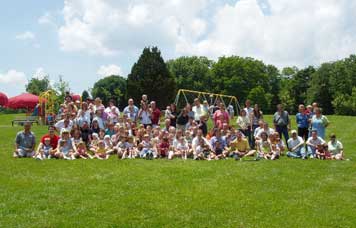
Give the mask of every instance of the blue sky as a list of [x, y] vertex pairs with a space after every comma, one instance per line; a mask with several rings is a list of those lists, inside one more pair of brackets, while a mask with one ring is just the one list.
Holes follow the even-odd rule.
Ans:
[[165, 60], [185, 55], [204, 55], [215, 60], [221, 55], [231, 55], [250, 56], [279, 67], [317, 65], [326, 61], [332, 61], [356, 53], [356, 21], [354, 17], [356, 10], [356, 1], [338, 0], [301, 0], [295, 1], [273, 0], [174, 0], [170, 1], [156, 0], [71, 0], [61, 1], [27, 0], [1, 1], [2, 12], [0, 16], [1, 27], [0, 32], [1, 37], [0, 48], [2, 54], [0, 58], [0, 91], [12, 97], [24, 91], [27, 80], [49, 74], [52, 81], [56, 81], [59, 75], [63, 75], [64, 79], [70, 83], [71, 92], [78, 93], [89, 88], [99, 79], [113, 73], [127, 76], [132, 66], [145, 46], [157, 45], [161, 50]]

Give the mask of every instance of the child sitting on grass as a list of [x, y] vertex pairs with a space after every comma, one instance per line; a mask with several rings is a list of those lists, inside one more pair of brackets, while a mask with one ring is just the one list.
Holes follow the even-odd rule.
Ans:
[[100, 160], [106, 159], [105, 160], [109, 158], [109, 155], [106, 153], [107, 151], [105, 147], [105, 145], [104, 141], [100, 140], [98, 144], [98, 147], [95, 152], [95, 156], [94, 157]]
[[163, 137], [160, 142], [157, 146], [158, 156], [163, 158], [167, 156], [168, 156], [170, 146], [168, 137], [167, 136], [163, 136]]
[[143, 136], [143, 140], [140, 144], [141, 148], [142, 148], [140, 152], [140, 156], [141, 158], [152, 159], [154, 158], [154, 151], [152, 143], [151, 144], [149, 136], [150, 135], [146, 134]]
[[136, 148], [134, 146], [134, 140], [133, 136], [128, 136], [126, 142], [124, 142], [123, 147], [124, 145], [123, 150], [122, 159], [125, 159], [126, 157], [130, 159], [135, 159], [136, 155], [137, 155]]
[[332, 158], [331, 154], [328, 150], [328, 146], [327, 145], [319, 144], [318, 146], [317, 144], [316, 154], [316, 158], [323, 160], [331, 160]]
[[269, 155], [272, 151], [271, 145], [268, 139], [267, 133], [266, 132], [262, 132], [260, 136], [262, 138], [259, 140], [257, 140], [257, 155], [255, 160], [259, 160], [265, 158], [263, 159], [267, 159], [270, 157]]
[[208, 157], [208, 160], [218, 160], [223, 159], [225, 158], [224, 149], [222, 148], [222, 144], [218, 141], [215, 142], [215, 147], [213, 152], [212, 150]]
[[37, 153], [35, 154], [34, 158], [39, 159], [37, 160], [42, 160], [47, 158], [49, 159], [51, 158], [53, 153], [55, 152], [52, 147], [50, 143], [50, 139], [51, 138], [48, 137], [44, 138], [44, 143]]
[[207, 145], [203, 139], [200, 139], [199, 144], [199, 146], [198, 144], [195, 150], [195, 158], [193, 159], [198, 160], [205, 160], [210, 154], [210, 149], [209, 145]]
[[168, 159], [173, 159], [175, 157], [180, 157], [185, 160], [187, 159], [187, 154], [189, 150], [189, 147], [187, 142], [182, 135], [178, 138], [178, 142], [177, 142], [175, 147], [174, 150], [169, 152]]
[[99, 135], [97, 133], [93, 133], [92, 135], [92, 139], [90, 144], [89, 149], [94, 155], [96, 151], [98, 149], [98, 145], [100, 140], [99, 139]]
[[87, 149], [85, 143], [82, 141], [77, 144], [77, 151], [78, 152], [74, 153], [74, 157], [76, 158], [89, 159], [87, 158], [93, 159], [93, 157], [89, 154], [87, 153]]

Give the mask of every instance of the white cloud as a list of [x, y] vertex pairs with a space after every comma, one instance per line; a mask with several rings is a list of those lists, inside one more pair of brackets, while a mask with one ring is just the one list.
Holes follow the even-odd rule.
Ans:
[[33, 76], [33, 78], [36, 78], [41, 80], [45, 78], [44, 77], [48, 76], [48, 74], [44, 69], [43, 67], [38, 67], [35, 72]]
[[85, 52], [94, 55], [108, 56], [118, 54], [136, 56], [145, 46], [156, 45], [161, 49], [163, 54], [171, 58], [183, 55], [205, 55], [214, 59], [223, 55], [230, 55], [251, 56], [279, 66], [319, 64], [319, 63], [345, 57], [352, 53], [356, 50], [356, 21], [353, 16], [356, 11], [356, 1], [342, 0], [300, 0], [296, 1], [274, 0], [239, 0], [233, 4], [215, 0], [174, 0], [170, 1], [156, 0], [148, 0], [143, 2], [124, 0], [65, 0], [62, 12], [64, 23], [58, 29], [60, 48], [64, 51]]
[[12, 96], [17, 95], [20, 93], [25, 91], [25, 86], [27, 83], [27, 79], [24, 72], [22, 72], [12, 69], [11, 69], [4, 73], [0, 73], [0, 84], [1, 92], [5, 92], [9, 97]]
[[48, 25], [50, 26], [57, 27], [56, 22], [55, 24], [55, 19], [54, 15], [50, 12], [45, 12], [42, 16], [38, 18], [38, 23], [41, 25]]
[[188, 41], [192, 41], [200, 36], [205, 32], [206, 24], [204, 20], [197, 14], [207, 6], [208, 0], [198, 0], [192, 1], [186, 0], [176, 1], [149, 0], [142, 3], [137, 3], [128, 0], [114, 1], [84, 0], [66, 0], [63, 9], [64, 24], [58, 28], [60, 47], [63, 51], [81, 51], [91, 54], [107, 56], [123, 53], [127, 54], [136, 53], [146, 46], [157, 45], [161, 48], [173, 48], [173, 53], [175, 44], [181, 40]]
[[25, 32], [16, 35], [15, 38], [19, 40], [33, 40], [35, 39], [35, 35], [34, 33], [29, 31], [25, 31]]
[[123, 73], [120, 67], [116, 65], [112, 64], [110, 65], [104, 65], [100, 66], [97, 72], [98, 75], [103, 78], [104, 77], [114, 75], [118, 75], [123, 76]]

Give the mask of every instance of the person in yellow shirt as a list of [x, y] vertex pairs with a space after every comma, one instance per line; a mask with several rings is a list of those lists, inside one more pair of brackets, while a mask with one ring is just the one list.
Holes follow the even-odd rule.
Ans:
[[250, 150], [249, 144], [248, 140], [244, 137], [243, 137], [242, 133], [238, 130], [236, 130], [236, 134], [237, 138], [230, 143], [230, 147], [229, 149], [230, 153], [235, 159], [236, 160], [241, 160], [243, 157], [252, 156], [257, 152], [254, 150]]

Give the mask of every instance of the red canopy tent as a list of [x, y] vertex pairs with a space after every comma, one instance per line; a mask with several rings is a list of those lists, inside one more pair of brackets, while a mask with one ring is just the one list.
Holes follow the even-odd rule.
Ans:
[[0, 92], [0, 106], [6, 106], [8, 102], [8, 96], [7, 98], [6, 94]]
[[39, 102], [39, 97], [35, 95], [28, 93], [23, 93], [23, 94], [13, 97], [9, 98], [8, 101], [7, 107], [9, 108], [16, 109], [34, 109], [35, 107]]
[[73, 101], [81, 101], [81, 96], [76, 94], [72, 94], [71, 96]]

